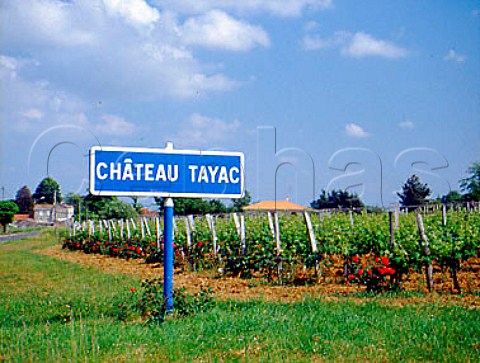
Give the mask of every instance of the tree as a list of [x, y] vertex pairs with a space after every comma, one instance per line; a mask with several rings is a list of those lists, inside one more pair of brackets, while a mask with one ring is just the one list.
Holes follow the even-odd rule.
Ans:
[[74, 208], [74, 215], [76, 220], [79, 221], [81, 220], [81, 212], [83, 201], [83, 197], [76, 193], [68, 193], [65, 200], [66, 203], [73, 206]]
[[58, 203], [62, 201], [62, 197], [59, 184], [54, 179], [50, 177], [45, 177], [40, 183], [37, 187], [35, 192], [33, 196], [35, 203], [40, 204], [54, 204], [54, 201]]
[[[177, 215], [204, 214], [207, 213], [225, 213], [227, 210], [226, 206], [220, 201], [215, 199], [209, 200], [198, 198], [174, 198], [174, 213]], [[155, 202], [159, 207], [160, 212], [163, 212], [163, 208], [164, 198], [159, 198], [155, 197]]]
[[441, 202], [445, 204], [458, 203], [462, 202], [463, 201], [463, 197], [462, 194], [455, 190], [453, 190], [441, 197]]
[[245, 190], [244, 196], [241, 198], [236, 199], [232, 199], [232, 211], [237, 212], [241, 212], [243, 209], [243, 207], [247, 206], [251, 203], [252, 199], [252, 198], [248, 190]]
[[0, 201], [0, 224], [3, 225], [4, 231], [5, 233], [7, 229], [7, 225], [13, 221], [14, 217], [15, 214], [19, 212], [19, 208], [15, 202], [11, 201]]
[[118, 197], [112, 196], [97, 196], [89, 194], [83, 198], [85, 210], [86, 215], [88, 212], [88, 218], [112, 219], [129, 218], [133, 218], [138, 215], [133, 206], [128, 203], [119, 200]]
[[464, 199], [467, 201], [480, 201], [480, 162], [474, 162], [468, 169], [469, 177], [460, 180], [460, 184], [462, 192], [464, 192]]
[[28, 186], [24, 186], [20, 189], [19, 189], [16, 195], [15, 202], [17, 205], [19, 209], [19, 213], [26, 214], [27, 214], [31, 217], [33, 217], [33, 211], [34, 203], [32, 195], [30, 190]]
[[419, 177], [414, 174], [408, 178], [406, 182], [402, 188], [402, 192], [397, 194], [400, 199], [401, 206], [408, 208], [409, 211], [414, 210], [423, 205], [428, 201], [428, 197], [431, 193], [431, 191], [427, 184], [421, 184]]
[[358, 208], [362, 208], [364, 205], [357, 194], [351, 194], [347, 191], [337, 190], [333, 190], [329, 193], [326, 192], [326, 190], [322, 190], [319, 199], [315, 200], [310, 203], [311, 207], [315, 209], [330, 209], [341, 208], [345, 209]]
[[138, 203], [139, 196], [134, 196], [130, 198], [132, 198], [133, 206], [134, 210], [135, 209], [137, 213], [140, 213], [142, 208], [143, 208], [143, 205]]

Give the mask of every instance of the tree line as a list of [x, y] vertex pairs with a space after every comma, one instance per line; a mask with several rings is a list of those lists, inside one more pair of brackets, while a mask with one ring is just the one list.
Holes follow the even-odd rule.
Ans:
[[[64, 202], [74, 207], [75, 219], [80, 220], [100, 218], [105, 219], [111, 219], [134, 218], [139, 214], [143, 206], [138, 202], [138, 197], [132, 197], [132, 203], [128, 203], [113, 196], [95, 196], [89, 193], [82, 195], [70, 192], [64, 199], [59, 183], [51, 177], [46, 177], [39, 184], [32, 195], [28, 186], [21, 187], [17, 192], [14, 200], [0, 201], [0, 222], [6, 232], [6, 226], [13, 221], [14, 213], [28, 214], [32, 218], [35, 204], [52, 204]], [[249, 205], [252, 201], [250, 193], [246, 190], [245, 197], [238, 199], [233, 199], [230, 205], [226, 205], [221, 201], [216, 199], [182, 198], [175, 198], [175, 211], [176, 215], [201, 214], [209, 213], [215, 214], [241, 211], [243, 207]], [[457, 203], [475, 201], [480, 201], [480, 162], [474, 162], [467, 170], [469, 176], [459, 181], [460, 191], [453, 190], [435, 201], [443, 203]], [[411, 175], [402, 186], [402, 191], [397, 193], [401, 207], [411, 210], [432, 202], [429, 198], [432, 192], [428, 185], [422, 182], [417, 175]], [[310, 203], [311, 207], [315, 209], [353, 209], [364, 208], [365, 205], [358, 195], [344, 190], [333, 190], [329, 192], [323, 190], [318, 198]], [[161, 213], [163, 204], [163, 198], [153, 198]]]

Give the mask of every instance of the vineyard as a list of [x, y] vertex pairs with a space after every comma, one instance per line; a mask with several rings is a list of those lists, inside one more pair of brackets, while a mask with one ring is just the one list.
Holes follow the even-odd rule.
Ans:
[[[461, 288], [457, 275], [468, 260], [480, 257], [480, 213], [476, 211], [445, 209], [430, 213], [330, 213], [316, 214], [306, 212], [302, 214], [279, 213], [243, 214], [192, 216], [176, 218], [174, 232], [175, 268], [194, 271], [214, 271], [220, 275], [247, 278], [264, 278], [273, 284], [311, 284], [328, 281], [366, 286], [366, 291], [380, 291], [390, 289], [399, 289], [412, 273], [423, 273], [429, 290], [434, 290], [433, 273], [450, 274], [453, 290], [460, 292]], [[144, 259], [146, 263], [160, 263], [163, 258], [162, 220], [157, 218], [148, 220], [90, 221], [74, 225], [64, 239], [62, 247], [87, 253], [95, 253], [128, 259]]]

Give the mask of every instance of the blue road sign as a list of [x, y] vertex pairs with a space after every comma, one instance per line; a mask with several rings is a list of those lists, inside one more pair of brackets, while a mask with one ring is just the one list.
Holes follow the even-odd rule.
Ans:
[[95, 146], [90, 149], [90, 191], [93, 195], [106, 196], [148, 196], [181, 197], [232, 198], [239, 198], [243, 196], [244, 190], [244, 154], [240, 152], [177, 150], [171, 147], [163, 149], [123, 147], [103, 147]]

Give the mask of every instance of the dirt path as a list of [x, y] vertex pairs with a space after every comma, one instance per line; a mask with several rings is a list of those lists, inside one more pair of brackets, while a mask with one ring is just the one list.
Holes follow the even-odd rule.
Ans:
[[[372, 298], [357, 297], [353, 294], [362, 290], [356, 285], [331, 284], [323, 283], [312, 286], [276, 286], [268, 285], [261, 279], [245, 279], [226, 277], [219, 277], [214, 274], [187, 272], [176, 269], [174, 277], [175, 287], [182, 287], [191, 293], [204, 289], [212, 289], [214, 298], [240, 300], [258, 300], [289, 302], [299, 301], [307, 297], [322, 298], [332, 301], [343, 299], [347, 296], [351, 299], [362, 303], [371, 299], [376, 299], [391, 305], [400, 306], [406, 304], [428, 302], [426, 301], [448, 304], [453, 303], [475, 308], [480, 308], [480, 297], [471, 294], [457, 295], [447, 292], [429, 294], [425, 297], [391, 298], [376, 297]], [[35, 251], [38, 253], [85, 266], [93, 267], [109, 273], [118, 273], [136, 275], [142, 278], [163, 278], [163, 267], [159, 264], [145, 264], [143, 260], [127, 260], [94, 254], [87, 254], [77, 251], [62, 250], [60, 245]], [[419, 289], [417, 280], [421, 276], [414, 276], [403, 285], [407, 291]], [[438, 292], [446, 289], [440, 283], [437, 287]], [[480, 276], [472, 276], [476, 281]]]

